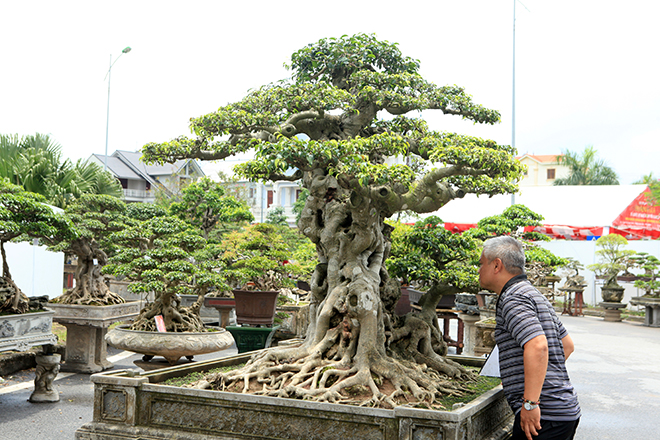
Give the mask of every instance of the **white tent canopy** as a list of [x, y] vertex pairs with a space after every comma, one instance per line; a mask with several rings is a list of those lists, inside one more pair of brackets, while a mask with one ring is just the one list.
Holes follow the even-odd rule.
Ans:
[[587, 226], [608, 226], [646, 189], [646, 185], [608, 185], [606, 186], [564, 186], [524, 187], [513, 198], [512, 195], [480, 196], [469, 194], [462, 199], [455, 199], [431, 215], [439, 216], [444, 222], [461, 223], [476, 223], [482, 218], [500, 214], [513, 203], [523, 205], [544, 217], [543, 224], [554, 225]]

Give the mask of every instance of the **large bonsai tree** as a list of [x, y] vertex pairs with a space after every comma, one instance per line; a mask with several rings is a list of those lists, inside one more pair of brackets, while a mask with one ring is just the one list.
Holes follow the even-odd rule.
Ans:
[[57, 236], [48, 241], [52, 245], [52, 250], [61, 251], [77, 257], [77, 265], [75, 275], [75, 286], [57, 298], [53, 302], [65, 304], [90, 305], [105, 305], [120, 304], [126, 301], [117, 294], [110, 291], [105, 281], [102, 271], [103, 267], [108, 263], [108, 253], [115, 251], [115, 245], [108, 237], [113, 233], [119, 231], [128, 226], [130, 219], [125, 215], [126, 207], [125, 203], [116, 197], [105, 195], [84, 194], [67, 207], [66, 214], [77, 226], [80, 232], [78, 236], [73, 239], [63, 236]]
[[77, 239], [78, 231], [67, 217], [62, 214], [55, 214], [51, 208], [45, 204], [45, 198], [40, 195], [26, 191], [22, 187], [9, 183], [5, 178], [0, 178], [0, 251], [2, 258], [2, 273], [0, 295], [0, 313], [23, 313], [29, 310], [29, 302], [26, 296], [14, 282], [11, 275], [4, 244], [13, 240], [20, 240], [39, 239], [43, 241], [49, 241], [57, 237], [64, 237], [71, 240]]
[[[257, 378], [264, 384], [263, 394], [329, 401], [352, 400], [347, 390], [364, 389], [375, 403], [393, 407], [405, 401], [433, 402], [436, 397], [460, 386], [451, 377], [467, 377], [466, 371], [438, 355], [433, 358], [446, 366], [442, 374], [390, 344], [394, 324], [391, 318], [394, 303], [385, 299], [398, 295], [398, 282], [389, 278], [384, 262], [389, 252], [388, 229], [383, 220], [400, 211], [432, 212], [464, 193], [496, 194], [513, 192], [522, 173], [513, 148], [475, 137], [430, 130], [424, 120], [415, 118], [424, 110], [436, 110], [480, 123], [493, 124], [500, 120], [499, 112], [478, 105], [458, 86], [438, 87], [419, 76], [419, 61], [403, 56], [396, 45], [373, 37], [364, 34], [320, 40], [292, 54], [293, 79], [265, 86], [248, 94], [242, 101], [219, 108], [216, 112], [190, 120], [194, 138], [180, 137], [170, 142], [145, 144], [142, 151], [147, 162], [171, 162], [183, 158], [219, 160], [239, 152], [254, 151], [254, 159], [236, 167], [237, 171], [253, 180], [300, 180], [309, 193], [298, 225], [301, 231], [316, 245], [319, 261], [311, 280], [310, 322], [306, 339], [300, 347], [280, 349], [259, 355], [239, 373], [219, 374], [208, 381], [215, 386], [230, 386]], [[377, 384], [390, 383], [391, 392], [384, 392]]]

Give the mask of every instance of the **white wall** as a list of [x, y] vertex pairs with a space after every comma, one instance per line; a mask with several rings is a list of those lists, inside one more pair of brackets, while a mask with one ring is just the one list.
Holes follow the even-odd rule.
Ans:
[[5, 244], [10, 273], [14, 282], [28, 297], [47, 295], [51, 298], [57, 297], [63, 293], [64, 253], [58, 253], [47, 251], [45, 246], [34, 246], [30, 243], [9, 243]]
[[[588, 284], [583, 295], [584, 301], [589, 304], [594, 305], [602, 301], [599, 287], [602, 283], [602, 280], [596, 280], [594, 273], [586, 269], [588, 265], [598, 262], [598, 256], [594, 253], [597, 249], [594, 241], [554, 240], [550, 242], [537, 242], [543, 247], [557, 255], [566, 258], [571, 257], [581, 262], [586, 267], [579, 273], [584, 277]], [[636, 240], [634, 241], [629, 241], [627, 246], [623, 249], [629, 249], [638, 252], [645, 252], [660, 258], [660, 240]], [[619, 283], [625, 288], [624, 297], [622, 302], [628, 302], [632, 296], [637, 296], [645, 294], [630, 283]], [[556, 287], [563, 286], [564, 278]]]

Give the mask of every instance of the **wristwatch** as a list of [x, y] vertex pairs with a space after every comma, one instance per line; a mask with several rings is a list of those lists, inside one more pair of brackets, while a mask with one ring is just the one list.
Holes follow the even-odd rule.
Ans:
[[540, 400], [535, 402], [527, 399], [526, 400], [523, 396], [523, 406], [525, 410], [530, 411], [531, 411], [539, 407], [540, 401]]

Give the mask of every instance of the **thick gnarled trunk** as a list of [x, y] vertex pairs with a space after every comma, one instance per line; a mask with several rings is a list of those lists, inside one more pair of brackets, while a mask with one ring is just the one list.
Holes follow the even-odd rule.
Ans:
[[106, 264], [108, 259], [105, 253], [94, 239], [89, 240], [81, 239], [71, 244], [71, 249], [77, 256], [77, 267], [74, 275], [75, 283], [74, 287], [54, 300], [53, 302], [64, 304], [81, 305], [111, 305], [124, 303], [125, 301], [122, 297], [110, 291], [101, 272], [102, 267]]
[[[370, 404], [392, 407], [408, 401], [432, 403], [439, 395], [460, 393], [463, 385], [452, 379], [473, 377], [465, 369], [441, 356], [446, 351], [434, 312], [440, 294], [432, 295], [433, 306], [424, 307], [421, 314], [410, 314], [401, 319], [391, 314], [400, 292], [396, 280], [390, 279], [383, 264], [389, 253], [389, 241], [386, 236], [390, 227], [386, 225], [378, 201], [341, 186], [334, 177], [319, 172], [305, 176], [304, 183], [310, 192], [299, 224], [300, 230], [316, 244], [320, 262], [311, 279], [310, 323], [305, 341], [300, 347], [280, 349], [257, 355], [248, 366], [234, 373], [212, 375], [198, 386], [224, 389], [243, 382], [242, 389], [246, 393], [253, 378], [267, 384], [261, 394], [305, 398], [323, 401], [354, 401], [350, 396], [358, 389], [371, 394]], [[380, 387], [386, 380], [390, 384], [388, 393], [381, 392]]]

